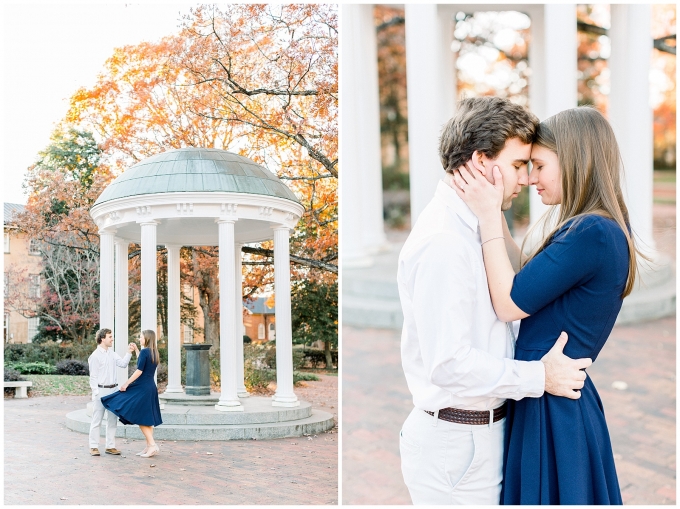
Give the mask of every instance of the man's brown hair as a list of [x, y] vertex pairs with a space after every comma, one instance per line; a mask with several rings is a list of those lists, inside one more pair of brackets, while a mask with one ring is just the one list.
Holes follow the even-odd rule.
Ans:
[[517, 138], [526, 144], [533, 143], [539, 121], [537, 117], [523, 107], [503, 98], [495, 97], [465, 98], [458, 103], [457, 113], [447, 122], [441, 133], [439, 151], [442, 164], [446, 172], [451, 173], [470, 159], [475, 149], [493, 160], [503, 149], [507, 140]]
[[101, 342], [106, 336], [108, 334], [112, 332], [111, 329], [104, 328], [99, 330], [96, 335], [96, 340], [97, 344], [101, 344]]

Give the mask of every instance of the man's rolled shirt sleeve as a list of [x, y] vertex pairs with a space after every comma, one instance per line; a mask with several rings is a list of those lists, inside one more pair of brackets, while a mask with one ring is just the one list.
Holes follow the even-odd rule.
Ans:
[[[411, 274], [412, 279], [414, 316], [426, 373], [431, 383], [461, 397], [475, 397], [486, 396], [518, 400], [527, 397], [539, 397], [544, 393], [545, 371], [542, 361], [528, 362], [496, 357], [484, 351], [471, 346], [472, 325], [475, 280], [471, 275], [463, 273], [471, 266], [459, 247], [452, 245], [456, 240], [452, 235], [440, 234], [434, 236], [428, 243]], [[432, 298], [432, 288], [449, 288], [442, 298]]]

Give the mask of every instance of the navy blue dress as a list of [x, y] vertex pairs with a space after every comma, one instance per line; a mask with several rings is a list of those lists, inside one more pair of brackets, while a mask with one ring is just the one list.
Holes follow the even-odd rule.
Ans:
[[154, 376], [157, 365], [152, 362], [150, 350], [144, 347], [140, 352], [137, 364], [137, 370], [143, 371], [141, 375], [127, 387], [126, 391], [117, 391], [100, 399], [105, 408], [115, 414], [123, 424], [133, 424], [149, 426], [159, 426], [162, 422], [157, 387], [154, 381]]
[[[549, 351], [562, 331], [567, 331], [569, 338], [563, 353], [572, 358], [597, 358], [613, 327], [622, 304], [621, 296], [628, 276], [628, 246], [622, 230], [615, 221], [590, 214], [581, 220], [568, 223], [554, 235], [552, 241], [515, 276], [511, 296], [515, 304], [530, 316], [522, 320], [514, 358], [527, 361], [539, 360]], [[575, 504], [582, 505], [605, 504], [622, 504], [611, 444], [601, 400], [591, 380], [587, 376], [580, 399], [574, 400], [545, 394], [539, 398], [526, 398], [519, 401], [509, 401], [504, 454], [504, 477], [501, 495], [501, 505]]]

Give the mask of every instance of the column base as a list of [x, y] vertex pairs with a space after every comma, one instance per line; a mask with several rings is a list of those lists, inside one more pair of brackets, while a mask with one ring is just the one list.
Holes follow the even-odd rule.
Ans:
[[248, 390], [243, 389], [245, 390], [239, 390], [239, 392], [237, 394], [239, 398], [246, 398], [250, 397], [250, 393], [246, 391]]
[[184, 390], [182, 386], [178, 386], [180, 387], [166, 387], [165, 393], [184, 393]]
[[276, 399], [276, 395], [272, 399], [272, 406], [277, 407], [295, 407], [300, 406], [300, 402], [295, 396], [291, 398], [286, 398]]
[[238, 402], [234, 403], [232, 402], [219, 402], [215, 405], [215, 409], [219, 411], [230, 412], [244, 412], [244, 407]]

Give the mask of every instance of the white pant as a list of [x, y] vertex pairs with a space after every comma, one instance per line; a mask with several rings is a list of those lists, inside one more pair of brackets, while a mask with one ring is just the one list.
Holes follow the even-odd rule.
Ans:
[[499, 505], [502, 475], [505, 417], [492, 425], [468, 425], [453, 423], [436, 418], [415, 407], [406, 420], [400, 433], [401, 464], [403, 477], [415, 505], [455, 504], [460, 505]]
[[91, 425], [89, 435], [89, 440], [90, 448], [99, 448], [100, 428], [105, 413], [107, 414], [106, 425], [106, 449], [115, 448], [115, 439], [117, 423], [118, 419], [116, 415], [106, 410], [101, 402], [101, 397], [105, 396], [113, 392], [118, 390], [118, 388], [103, 388], [99, 387], [99, 392], [93, 401], [93, 411]]

